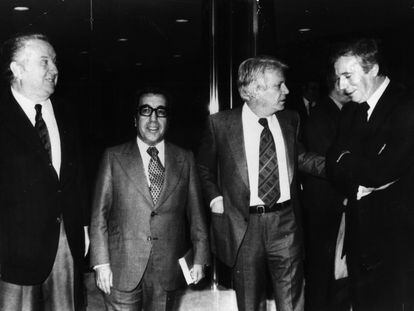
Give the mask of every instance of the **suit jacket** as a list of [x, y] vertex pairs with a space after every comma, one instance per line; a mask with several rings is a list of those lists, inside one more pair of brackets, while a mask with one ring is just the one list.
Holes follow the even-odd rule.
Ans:
[[[331, 181], [324, 178], [306, 175], [303, 179], [304, 230], [306, 255], [305, 261], [306, 295], [305, 301], [312, 310], [325, 310], [333, 298], [332, 289], [333, 284], [336, 241], [343, 210], [343, 201], [345, 196], [335, 187]], [[304, 139], [309, 151], [325, 155], [336, 138], [338, 129], [341, 110], [330, 97], [325, 96], [313, 110], [304, 128]]]
[[192, 246], [194, 251], [194, 263], [207, 264], [209, 259], [208, 237], [204, 212], [202, 205], [200, 186], [192, 153], [169, 143], [165, 143], [165, 179], [161, 194], [155, 206], [152, 201], [142, 161], [136, 140], [132, 141], [106, 150], [103, 156], [97, 179], [93, 203], [91, 229], [91, 266], [110, 263], [113, 274], [113, 283], [115, 288], [128, 291], [136, 287], [141, 280], [151, 252], [161, 284], [165, 290], [173, 290], [185, 282], [177, 260]]
[[[338, 130], [341, 110], [337, 106], [331, 98], [327, 97], [320, 101], [317, 107], [315, 107], [304, 128], [304, 142], [309, 150], [318, 154], [325, 155], [333, 143], [336, 138]], [[303, 193], [305, 202], [303, 207], [310, 209], [309, 213], [316, 212], [323, 213], [338, 212], [338, 208], [335, 212], [335, 207], [341, 207], [344, 196], [338, 190], [334, 188], [331, 182], [326, 179], [308, 175], [303, 180], [304, 191]], [[338, 229], [337, 224], [331, 224]]]
[[83, 265], [84, 247], [84, 236], [83, 225], [87, 223], [84, 218], [85, 199], [82, 195], [85, 188], [83, 184], [79, 147], [76, 133], [71, 116], [61, 99], [51, 98], [61, 141], [61, 162], [60, 179], [57, 175], [34, 127], [12, 95], [9, 89], [1, 99], [0, 108], [0, 172], [0, 266], [1, 279], [7, 282], [23, 285], [32, 285], [42, 283], [50, 273], [54, 262], [59, 240], [60, 218], [62, 214], [69, 245], [74, 260], [78, 278], [74, 280], [79, 283]]
[[[351, 199], [347, 217], [349, 226], [346, 241], [346, 249], [357, 261], [361, 269], [373, 270], [382, 266], [392, 257], [402, 261], [390, 269], [405, 267], [413, 260], [413, 249], [411, 240], [414, 224], [414, 213], [412, 208], [413, 196], [414, 158], [414, 105], [403, 98], [391, 82], [379, 100], [366, 126], [362, 127], [357, 123], [357, 103], [349, 103], [344, 107], [340, 125], [339, 137], [328, 153], [328, 172], [343, 192]], [[358, 184], [367, 187], [378, 187], [393, 181], [397, 181], [387, 188], [383, 190], [373, 192], [360, 200], [355, 200]], [[352, 153], [345, 155], [338, 163], [337, 160], [342, 150], [348, 150]]]
[[[246, 231], [249, 220], [249, 213], [248, 208], [250, 200], [250, 193], [242, 123], [242, 108], [222, 112], [209, 117], [207, 126], [198, 155], [198, 166], [203, 187], [204, 196], [208, 205], [214, 197], [223, 196], [224, 214], [211, 213], [212, 241], [212, 249], [215, 254], [222, 262], [231, 267], [235, 264], [237, 253]], [[285, 110], [276, 113], [283, 134], [286, 147], [289, 179], [291, 187], [291, 198], [297, 222], [300, 223], [300, 214], [296, 182], [296, 170], [298, 166], [298, 157], [302, 168], [315, 172], [321, 171], [322, 159], [314, 161], [318, 157], [306, 155], [296, 142], [299, 129], [299, 118], [297, 113]]]

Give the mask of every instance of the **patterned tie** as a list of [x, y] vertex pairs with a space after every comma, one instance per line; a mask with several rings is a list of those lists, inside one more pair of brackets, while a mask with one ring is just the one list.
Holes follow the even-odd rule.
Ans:
[[270, 206], [277, 202], [280, 196], [279, 182], [278, 175], [279, 177], [278, 167], [275, 144], [266, 118], [259, 119], [259, 123], [264, 127], [261, 133], [260, 139], [259, 160], [259, 171], [258, 194], [260, 198], [265, 204]]
[[36, 112], [35, 121], [35, 128], [37, 131], [41, 141], [45, 149], [48, 153], [50, 160], [52, 160], [51, 147], [50, 139], [47, 127], [45, 122], [42, 117], [42, 105], [36, 103], [35, 108]]
[[164, 168], [162, 165], [158, 156], [158, 151], [156, 147], [148, 147], [147, 152], [151, 157], [148, 168], [149, 177], [150, 181], [150, 190], [151, 196], [153, 200], [154, 205], [156, 204], [158, 199], [160, 195], [164, 180]]

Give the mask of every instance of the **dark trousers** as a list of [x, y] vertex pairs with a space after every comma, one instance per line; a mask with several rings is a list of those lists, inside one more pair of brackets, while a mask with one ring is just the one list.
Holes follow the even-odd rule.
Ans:
[[149, 311], [163, 311], [172, 310], [174, 302], [174, 292], [164, 290], [159, 281], [152, 258], [150, 255], [143, 277], [137, 287], [131, 291], [121, 291], [113, 287], [112, 286], [110, 295], [104, 295], [105, 306], [107, 311], [138, 311], [142, 310]]
[[49, 276], [42, 284], [31, 286], [23, 286], [6, 282], [0, 280], [0, 311], [55, 311], [57, 310], [70, 311], [75, 310], [74, 303], [74, 268], [72, 256], [68, 244], [63, 222], [62, 221], [61, 226], [58, 250], [52, 270]]
[[250, 311], [259, 310], [261, 301], [265, 300], [267, 273], [270, 273], [270, 277], [277, 309], [279, 311], [299, 311], [304, 309], [303, 275], [302, 248], [297, 235], [297, 229], [292, 208], [289, 206], [283, 210], [265, 214], [251, 214], [246, 234], [242, 242], [233, 272], [233, 283], [237, 298], [238, 307], [239, 311]]

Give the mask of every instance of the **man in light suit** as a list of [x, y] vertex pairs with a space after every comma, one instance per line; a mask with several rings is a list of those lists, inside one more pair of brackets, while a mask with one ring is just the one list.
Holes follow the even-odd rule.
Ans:
[[194, 252], [193, 280], [196, 284], [204, 275], [203, 267], [209, 262], [209, 249], [206, 222], [202, 204], [200, 185], [192, 153], [165, 141], [164, 136], [166, 132], [169, 110], [165, 93], [156, 89], [147, 89], [137, 94], [136, 103], [135, 123], [137, 130], [137, 138], [130, 142], [108, 149], [104, 154], [97, 180], [93, 205], [91, 229], [91, 263], [96, 271], [97, 286], [105, 293], [105, 303], [108, 310], [171, 310], [174, 299], [174, 290], [183, 283], [184, 279], [177, 260], [192, 247]]
[[4, 43], [2, 51], [10, 84], [10, 88], [3, 95], [0, 105], [0, 181], [0, 310], [6, 311], [57, 310], [83, 310], [84, 303], [82, 279], [84, 252], [84, 236], [88, 222], [84, 216], [86, 206], [79, 148], [79, 138], [76, 134], [74, 123], [75, 118], [64, 101], [53, 96], [58, 77], [58, 70], [56, 66], [56, 54], [47, 37], [41, 34], [18, 35]]
[[286, 97], [289, 92], [285, 83], [284, 71], [288, 67], [278, 60], [270, 57], [258, 57], [245, 60], [239, 67], [238, 78], [239, 93], [246, 103], [241, 107], [210, 116], [205, 134], [199, 151], [198, 165], [206, 200], [211, 210], [212, 247], [215, 255], [225, 264], [233, 269], [233, 280], [239, 310], [258, 310], [260, 303], [263, 299], [267, 277], [269, 272], [278, 311], [295, 310], [303, 310], [303, 275], [302, 258], [303, 254], [296, 175], [296, 169], [299, 161], [300, 166], [314, 173], [321, 173], [323, 166], [323, 158], [304, 153], [297, 142], [299, 127], [299, 117], [297, 113], [283, 110]]
[[384, 74], [379, 51], [376, 41], [369, 39], [361, 39], [350, 43], [341, 48], [333, 59], [334, 67], [339, 86], [351, 97], [353, 102], [346, 105], [342, 112], [338, 137], [328, 154], [327, 163], [328, 172], [339, 188], [349, 199], [346, 217], [345, 250], [351, 286], [351, 295], [353, 310], [403, 310], [407, 271], [412, 270], [414, 260], [412, 242], [414, 223], [413, 209], [414, 147], [414, 106], [412, 102], [407, 102], [392, 80]]

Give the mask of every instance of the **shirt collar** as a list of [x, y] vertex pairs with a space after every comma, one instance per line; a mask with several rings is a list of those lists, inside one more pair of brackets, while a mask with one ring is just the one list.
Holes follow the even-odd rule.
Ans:
[[375, 91], [367, 101], [368, 104], [370, 108], [368, 109], [371, 111], [374, 109], [380, 98], [384, 92], [390, 82], [390, 79], [387, 77], [386, 76], [384, 80], [381, 84]]
[[[147, 149], [151, 146], [147, 144], [146, 144], [142, 139], [137, 136], [137, 144], [141, 154], [147, 154]], [[159, 157], [162, 158], [160, 157], [164, 158], [165, 147], [165, 143], [163, 139], [162, 141], [161, 141], [152, 147], [156, 147], [159, 153]]]
[[41, 104], [42, 106], [49, 103], [50, 101], [50, 99], [45, 100], [47, 101], [39, 102], [35, 102], [26, 97], [22, 94], [20, 93], [12, 87], [11, 86], [11, 91], [14, 97], [21, 107], [28, 107], [32, 108], [33, 107], [37, 104]]
[[[247, 104], [248, 103], [244, 103], [242, 110], [242, 117], [245, 122], [248, 122], [249, 125], [254, 125], [260, 128], [262, 128], [262, 127], [258, 121], [260, 119], [251, 109]], [[275, 116], [273, 113], [271, 116], [266, 117], [266, 120], [267, 118], [269, 124], [273, 123]]]

